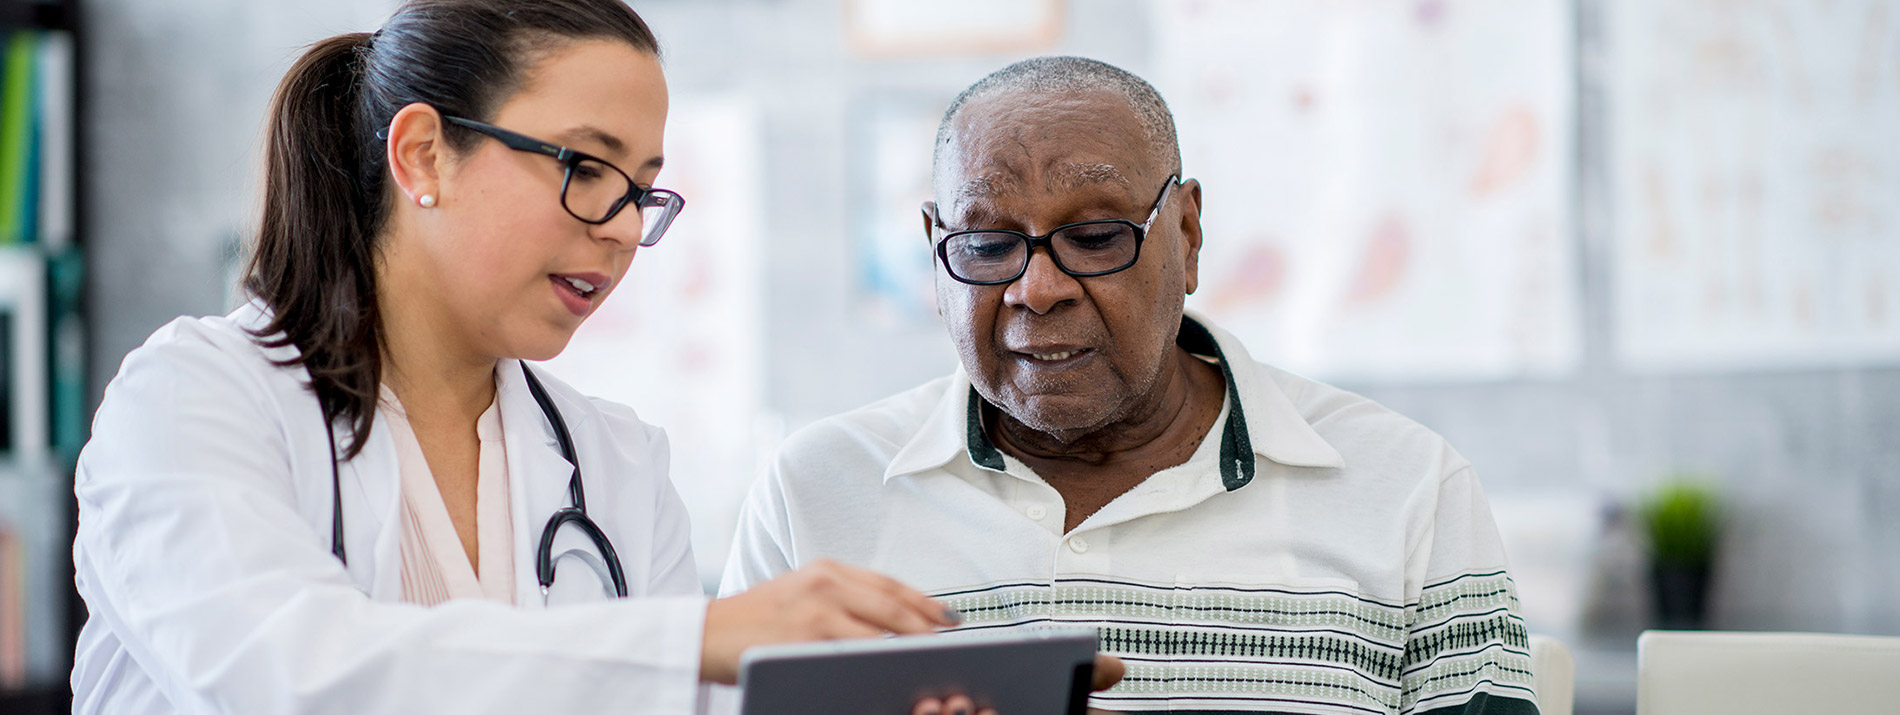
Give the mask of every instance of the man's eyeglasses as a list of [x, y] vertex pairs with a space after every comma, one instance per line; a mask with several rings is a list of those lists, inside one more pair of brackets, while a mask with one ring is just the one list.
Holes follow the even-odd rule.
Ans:
[[[560, 199], [563, 207], [578, 220], [595, 225], [607, 223], [629, 205], [636, 206], [642, 220], [642, 230], [639, 245], [643, 247], [656, 245], [684, 205], [684, 199], [674, 192], [662, 189], [638, 187], [626, 173], [603, 159], [566, 147], [549, 143], [478, 121], [444, 115], [444, 120], [494, 138], [510, 149], [549, 156], [565, 165]], [[386, 138], [386, 129], [378, 132], [379, 138]]]
[[[1138, 262], [1141, 244], [1178, 181], [1177, 175], [1169, 177], [1144, 222], [1140, 224], [1124, 219], [1094, 220], [1061, 225], [1041, 237], [1017, 231], [1000, 229], [967, 230], [948, 233], [936, 246], [938, 255], [950, 276], [960, 282], [976, 285], [1010, 284], [1025, 273], [1034, 249], [1039, 246], [1047, 250], [1055, 265], [1066, 274], [1078, 277], [1100, 276], [1125, 270]], [[945, 228], [934, 215], [930, 218], [935, 226]]]

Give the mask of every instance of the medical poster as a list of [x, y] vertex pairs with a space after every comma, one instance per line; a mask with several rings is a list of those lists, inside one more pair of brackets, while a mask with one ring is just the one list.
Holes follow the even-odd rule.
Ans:
[[845, 35], [851, 47], [859, 54], [869, 56], [902, 56], [1028, 52], [1046, 48], [1058, 39], [1066, 17], [1066, 0], [843, 0]]
[[932, 198], [931, 169], [936, 132], [943, 112], [954, 95], [918, 95], [872, 96], [858, 102], [852, 142], [852, 193], [857, 199], [851, 215], [856, 238], [858, 282], [866, 298], [861, 304], [868, 319], [885, 326], [934, 326], [937, 321], [932, 247], [923, 229], [921, 206]]
[[1900, 5], [1887, 0], [1755, 0], [1744, 9], [1719, 4], [1622, 0], [1608, 6], [1611, 168], [1615, 220], [1613, 278], [1616, 356], [1634, 369], [1742, 369], [1900, 362]]
[[731, 542], [739, 505], [756, 475], [761, 453], [778, 435], [762, 435], [755, 422], [763, 404], [763, 314], [758, 241], [768, 234], [762, 214], [762, 132], [758, 110], [746, 101], [721, 97], [675, 97], [666, 132], [666, 166], [655, 185], [679, 192], [687, 204], [658, 245], [640, 248], [624, 281], [581, 327], [563, 354], [546, 364], [550, 370], [586, 394], [629, 405], [647, 422], [664, 428], [670, 441], [672, 480], [692, 514], [693, 544], [704, 585], [715, 586]]
[[1564, 374], [1581, 361], [1577, 252], [1571, 229], [1574, 65], [1571, 3], [1561, 0], [1368, 0], [1161, 0], [1157, 4], [1154, 82], [1172, 106], [1181, 138], [1185, 173], [1204, 184], [1204, 231], [1199, 290], [1188, 302], [1240, 336], [1256, 357], [1305, 374], [1335, 379], [1491, 379]]

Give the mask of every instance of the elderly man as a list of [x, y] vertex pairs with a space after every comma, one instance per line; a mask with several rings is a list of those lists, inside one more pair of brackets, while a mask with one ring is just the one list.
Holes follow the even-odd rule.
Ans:
[[966, 630], [1086, 624], [1128, 665], [1124, 681], [1093, 699], [1095, 707], [1128, 712], [1534, 713], [1526, 636], [1491, 515], [1471, 466], [1431, 431], [1361, 397], [1257, 363], [1234, 337], [1183, 307], [1199, 281], [1201, 186], [1183, 178], [1172, 116], [1152, 86], [1127, 72], [1093, 60], [1061, 57], [1023, 61], [984, 78], [955, 99], [942, 121], [934, 156], [934, 202], [923, 206], [923, 225], [936, 258], [939, 306], [962, 366], [955, 374], [794, 433], [748, 501], [723, 589], [734, 592], [822, 557], [887, 572], [959, 610]]

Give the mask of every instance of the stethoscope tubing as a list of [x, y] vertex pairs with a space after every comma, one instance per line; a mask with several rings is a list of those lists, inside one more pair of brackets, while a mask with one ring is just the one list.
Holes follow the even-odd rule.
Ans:
[[[554, 540], [561, 526], [571, 523], [584, 532], [602, 554], [616, 597], [627, 598], [628, 590], [621, 561], [609, 538], [587, 514], [584, 491], [577, 452], [563, 416], [534, 372], [523, 362], [521, 367], [531, 393], [552, 428], [563, 456], [573, 468], [569, 484], [570, 506], [556, 510], [544, 527], [537, 552], [536, 572], [541, 592], [545, 598], [556, 576], [552, 552]], [[335, 435], [332, 429], [328, 440], [331, 458], [333, 503], [332, 516], [332, 554], [347, 566], [348, 561], [344, 541], [340, 480], [340, 462], [338, 458]], [[326, 410], [325, 419], [327, 429], [331, 421]]]

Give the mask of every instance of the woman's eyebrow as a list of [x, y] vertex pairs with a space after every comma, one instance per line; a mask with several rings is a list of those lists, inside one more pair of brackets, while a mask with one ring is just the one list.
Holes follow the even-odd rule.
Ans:
[[[606, 158], [618, 160], [624, 158], [627, 152], [625, 142], [612, 134], [591, 125], [582, 125], [563, 132], [556, 137], [561, 141], [569, 144], [581, 141], [593, 141], [606, 148]], [[656, 155], [642, 163], [642, 169], [660, 169], [664, 163], [664, 156]]]
[[616, 136], [592, 125], [582, 125], [567, 130], [556, 136], [561, 142], [569, 144], [584, 140], [590, 140], [604, 147], [611, 158], [622, 158], [626, 152], [626, 144]]

